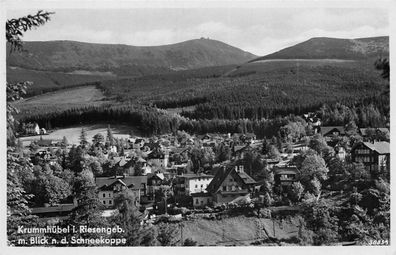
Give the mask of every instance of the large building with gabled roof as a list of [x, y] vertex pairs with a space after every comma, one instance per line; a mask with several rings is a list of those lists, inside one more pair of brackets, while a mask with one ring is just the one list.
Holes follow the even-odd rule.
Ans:
[[372, 172], [384, 172], [390, 170], [390, 143], [381, 141], [383, 142], [361, 142], [354, 145], [351, 151], [352, 162], [361, 162], [365, 165], [366, 169]]
[[217, 172], [213, 179], [207, 187], [207, 191], [212, 195], [213, 199], [213, 203], [218, 204], [227, 203], [231, 202], [237, 198], [241, 196], [245, 196], [253, 192], [257, 183], [257, 182], [244, 171], [244, 166], [234, 162], [226, 167], [220, 168]]

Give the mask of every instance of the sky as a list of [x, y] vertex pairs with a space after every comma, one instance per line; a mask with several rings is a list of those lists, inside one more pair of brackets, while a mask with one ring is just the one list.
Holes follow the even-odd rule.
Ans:
[[[218, 40], [260, 56], [272, 53], [281, 49], [315, 37], [355, 38], [389, 35], [389, 28], [388, 11], [383, 8], [260, 8], [226, 8], [172, 8], [108, 9], [44, 9], [55, 12], [50, 21], [43, 26], [24, 34], [23, 40], [28, 41], [68, 40], [97, 43], [125, 44], [139, 46], [149, 46], [170, 44], [203, 37]], [[7, 10], [8, 19], [35, 13], [37, 10], [18, 10]]]

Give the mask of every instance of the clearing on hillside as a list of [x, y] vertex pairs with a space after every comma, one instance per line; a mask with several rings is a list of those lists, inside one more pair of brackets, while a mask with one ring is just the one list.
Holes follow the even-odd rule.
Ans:
[[72, 108], [76, 108], [84, 106], [93, 105], [99, 105], [111, 102], [110, 101], [106, 101], [106, 97], [103, 95], [102, 91], [94, 86], [85, 86], [76, 88], [60, 90], [29, 98], [16, 102], [15, 105], [20, 110], [22, 115], [28, 116], [35, 113], [40, 112], [46, 112], [49, 110], [53, 111], [60, 110], [64, 110]]

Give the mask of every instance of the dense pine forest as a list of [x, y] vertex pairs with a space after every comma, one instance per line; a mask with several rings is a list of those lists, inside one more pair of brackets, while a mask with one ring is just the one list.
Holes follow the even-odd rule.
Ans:
[[[157, 134], [175, 131], [179, 129], [194, 133], [217, 132], [254, 132], [260, 137], [277, 135], [270, 128], [282, 126], [289, 115], [300, 115], [307, 112], [318, 112], [325, 125], [344, 125], [353, 121], [360, 127], [383, 127], [389, 123], [389, 94], [386, 94], [387, 82], [374, 67], [374, 63], [362, 62], [321, 63], [299, 62], [289, 62], [254, 64], [250, 67], [244, 66], [240, 67], [232, 66], [208, 68], [147, 76], [136, 78], [97, 82], [96, 87], [102, 90], [107, 99], [106, 104], [64, 108], [60, 107], [29, 109], [29, 114], [22, 114], [18, 117], [24, 121], [35, 121], [47, 128], [62, 127], [75, 124], [98, 122], [96, 121], [126, 123], [136, 126], [148, 134]], [[169, 108], [179, 108], [180, 115], [165, 110]], [[184, 107], [190, 107], [186, 111]], [[247, 70], [252, 71], [246, 74]]]

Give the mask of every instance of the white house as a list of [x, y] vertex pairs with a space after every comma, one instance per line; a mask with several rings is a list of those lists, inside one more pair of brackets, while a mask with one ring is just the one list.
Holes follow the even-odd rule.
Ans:
[[36, 123], [30, 123], [26, 124], [25, 128], [26, 134], [28, 134], [39, 135], [40, 133], [40, 128], [38, 124]]
[[147, 190], [147, 176], [121, 176], [117, 177], [99, 177], [95, 178], [96, 185], [98, 188], [98, 198], [101, 202], [101, 203], [107, 207], [114, 207], [114, 197], [120, 192], [124, 191], [128, 189], [134, 194], [135, 200], [135, 204], [140, 203], [141, 196], [146, 196]]
[[185, 189], [185, 195], [189, 196], [190, 195], [195, 193], [199, 193], [203, 192], [203, 193], [207, 192], [206, 189], [211, 181], [212, 181], [213, 177], [212, 175], [198, 174], [185, 174], [181, 176], [176, 177], [181, 179], [181, 182], [178, 183], [184, 184], [183, 185]]
[[159, 166], [163, 168], [165, 168], [168, 166], [169, 156], [168, 152], [164, 152], [159, 148], [155, 148], [154, 150], [150, 152], [147, 156], [147, 160], [148, 164], [153, 165]]

